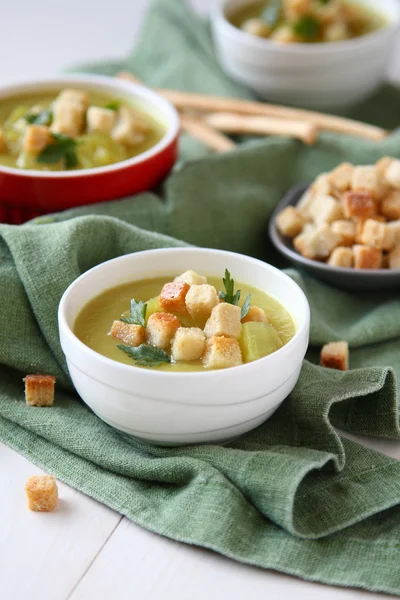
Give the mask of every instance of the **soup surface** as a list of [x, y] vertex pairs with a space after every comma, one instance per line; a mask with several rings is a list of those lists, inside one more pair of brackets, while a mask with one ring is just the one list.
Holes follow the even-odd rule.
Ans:
[[58, 92], [54, 91], [38, 95], [26, 95], [0, 100], [0, 165], [17, 168], [50, 171], [93, 168], [107, 165], [139, 155], [158, 143], [165, 133], [165, 126], [153, 116], [143, 110], [139, 104], [130, 103], [96, 92], [73, 89], [65, 89]]
[[345, 0], [264, 0], [244, 5], [231, 15], [229, 19], [233, 25], [256, 37], [267, 38], [283, 43], [308, 43], [340, 41], [357, 37], [370, 33], [387, 25], [387, 20], [384, 15], [379, 12], [379, 7], [375, 10], [367, 9], [358, 4]]
[[[221, 301], [215, 300], [220, 308], [215, 311], [239, 312], [237, 334], [231, 330], [228, 334], [232, 334], [237, 339], [225, 338], [225, 332], [214, 330], [218, 339], [212, 337], [213, 330], [208, 323], [212, 320], [210, 316], [211, 309], [202, 314], [193, 312], [188, 297], [197, 295], [202, 285], [188, 286], [192, 291], [186, 298], [186, 305], [191, 307], [192, 315], [188, 311], [175, 313], [181, 328], [170, 334], [170, 338], [163, 347], [170, 362], [162, 362], [151, 367], [163, 371], [203, 371], [210, 368], [222, 368], [252, 361], [275, 351], [284, 345], [294, 336], [295, 327], [291, 316], [277, 300], [262, 291], [243, 284], [237, 284], [234, 289], [241, 289], [241, 299], [238, 304], [241, 308], [251, 294], [251, 306], [247, 318], [263, 319], [264, 322], [241, 322], [242, 313], [238, 308]], [[160, 310], [167, 314], [166, 309], [161, 307], [160, 292], [166, 289], [164, 285], [174, 281], [174, 277], [165, 277], [156, 279], [133, 282], [108, 290], [89, 302], [78, 315], [74, 325], [74, 332], [81, 341], [97, 352], [111, 359], [134, 366], [137, 362], [119, 347], [124, 338], [113, 337], [110, 332], [121, 317], [130, 319], [130, 300], [147, 302], [147, 307], [145, 319], [146, 331], [146, 344], [152, 348], [152, 341], [157, 340], [151, 335], [152, 320], [156, 320]], [[224, 288], [222, 279], [208, 277], [206, 293], [211, 295]], [[228, 354], [219, 358], [217, 349], [213, 355], [210, 348], [215, 341], [216, 346], [222, 341], [225, 353], [227, 345]], [[198, 351], [192, 345], [192, 340], [204, 348]], [[182, 344], [177, 342], [179, 336], [184, 336]]]

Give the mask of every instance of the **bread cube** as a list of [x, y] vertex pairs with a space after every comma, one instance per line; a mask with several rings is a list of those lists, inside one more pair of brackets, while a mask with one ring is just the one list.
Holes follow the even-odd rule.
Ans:
[[338, 20], [328, 24], [324, 32], [324, 37], [325, 41], [330, 42], [335, 42], [345, 40], [349, 38], [349, 28], [346, 22], [342, 20]]
[[279, 213], [276, 218], [276, 224], [278, 231], [283, 235], [292, 238], [296, 236], [301, 233], [304, 224], [304, 220], [300, 212], [296, 208], [292, 206], [288, 206]]
[[216, 369], [227, 368], [237, 366], [243, 363], [239, 342], [235, 339], [222, 336], [213, 336], [206, 341], [206, 350], [203, 359], [203, 364], [206, 369]]
[[258, 18], [252, 18], [246, 20], [243, 24], [241, 28], [242, 30], [251, 35], [264, 38], [268, 37], [271, 31], [271, 29], [266, 22]]
[[321, 366], [325, 367], [339, 370], [344, 371], [348, 370], [349, 366], [349, 352], [348, 343], [345, 341], [340, 341], [338, 342], [332, 342], [327, 344], [322, 347], [320, 358], [320, 362]]
[[51, 126], [51, 131], [55, 133], [66, 135], [70, 137], [76, 137], [83, 131], [85, 122], [85, 109], [83, 109], [81, 105], [64, 103], [59, 104], [56, 102], [53, 106], [53, 122]]
[[396, 159], [392, 159], [390, 163], [387, 167], [384, 174], [386, 180], [389, 184], [395, 188], [400, 188], [400, 160]]
[[377, 205], [372, 195], [369, 191], [349, 191], [344, 194], [343, 202], [344, 214], [346, 218], [358, 217], [366, 219], [377, 214]]
[[164, 285], [159, 297], [159, 302], [161, 307], [168, 312], [180, 314], [186, 314], [186, 308], [185, 299], [190, 287], [186, 282], [172, 282]]
[[400, 220], [395, 220], [397, 221], [392, 221], [388, 223], [387, 224], [387, 229], [391, 231], [392, 231], [393, 237], [393, 241], [394, 245], [400, 244]]
[[379, 173], [375, 165], [367, 165], [365, 166], [359, 166], [355, 167], [352, 175], [351, 184], [352, 189], [356, 191], [365, 191], [370, 193], [375, 199], [379, 199], [382, 197], [386, 190], [385, 186], [380, 178]]
[[382, 223], [372, 219], [367, 219], [363, 226], [361, 237], [361, 243], [364, 245], [371, 246], [380, 250], [390, 250], [394, 244], [394, 232], [387, 227], [386, 223]]
[[354, 170], [354, 166], [349, 163], [342, 163], [332, 171], [328, 176], [328, 181], [330, 184], [341, 192], [347, 191], [350, 187]]
[[381, 206], [381, 211], [384, 216], [389, 220], [396, 220], [400, 219], [400, 190], [392, 190], [383, 200]]
[[146, 332], [144, 327], [140, 325], [134, 324], [129, 324], [119, 320], [115, 320], [112, 325], [110, 332], [110, 335], [114, 338], [121, 341], [125, 344], [132, 347], [136, 347], [140, 345], [146, 341]]
[[388, 257], [388, 265], [390, 269], [400, 269], [400, 244], [397, 244], [392, 250], [389, 254]]
[[336, 267], [349, 268], [353, 267], [354, 258], [354, 254], [352, 248], [340, 246], [334, 249], [331, 254], [327, 262], [330, 265]]
[[240, 337], [241, 331], [241, 307], [223, 302], [214, 307], [211, 312], [211, 314], [205, 326], [204, 331], [207, 338], [210, 338], [214, 336], [220, 336], [231, 337], [237, 339]]
[[29, 477], [25, 485], [25, 491], [29, 510], [39, 512], [52, 512], [56, 509], [58, 501], [58, 490], [55, 478], [51, 475], [38, 475]]
[[38, 154], [48, 145], [53, 142], [50, 129], [46, 126], [40, 125], [27, 125], [23, 139], [23, 151], [32, 154]]
[[309, 211], [315, 197], [315, 195], [310, 186], [304, 193], [301, 197], [296, 206], [298, 212], [304, 220], [311, 220], [311, 217]]
[[250, 306], [249, 310], [246, 316], [242, 319], [242, 323], [251, 322], [262, 322], [269, 323], [268, 318], [264, 310], [261, 308], [255, 305], [251, 306]]
[[354, 258], [354, 267], [357, 269], [380, 269], [382, 265], [382, 251], [370, 246], [361, 245], [357, 245], [353, 246]]
[[387, 168], [388, 168], [394, 159], [391, 157], [386, 156], [382, 158], [375, 165], [379, 175], [383, 181], [384, 180], [387, 184], [386, 176], [385, 176]]
[[192, 285], [186, 295], [185, 301], [187, 310], [194, 320], [201, 320], [205, 321], [210, 315], [212, 310], [219, 302], [218, 292], [214, 286], [207, 284], [200, 285]]
[[200, 359], [204, 352], [206, 340], [204, 332], [200, 328], [192, 327], [181, 327], [177, 330], [172, 342], [171, 348], [172, 350], [172, 358], [176, 361], [191, 361]]
[[321, 173], [315, 180], [311, 186], [311, 190], [314, 197], [321, 196], [331, 195], [333, 190], [330, 181], [330, 173]]
[[88, 132], [93, 133], [91, 132], [109, 133], [112, 129], [116, 120], [116, 111], [102, 107], [94, 106], [90, 106], [86, 114]]
[[316, 229], [310, 229], [301, 234], [294, 239], [293, 243], [296, 250], [305, 257], [310, 259], [319, 260], [327, 258], [335, 247], [339, 245], [340, 241], [340, 236], [334, 233], [329, 225], [324, 225]]
[[291, 21], [296, 20], [303, 15], [308, 14], [311, 10], [311, 0], [283, 0], [283, 6], [285, 18]]
[[175, 335], [177, 330], [182, 326], [179, 320], [176, 316], [169, 313], [160, 312], [158, 313], [154, 313], [149, 317], [146, 330], [147, 332], [147, 340], [149, 344], [156, 346], [164, 350], [169, 349], [171, 341]]
[[343, 211], [340, 203], [331, 195], [316, 196], [309, 210], [310, 215], [317, 226], [332, 222], [341, 219], [343, 216]]
[[144, 122], [144, 121], [137, 116], [134, 111], [127, 107], [122, 106], [119, 110], [117, 121], [111, 133], [111, 137], [116, 141], [129, 148], [140, 144], [144, 141], [146, 133], [148, 132], [148, 126]]
[[190, 285], [198, 285], [207, 284], [207, 277], [200, 275], [193, 270], [189, 270], [174, 278], [174, 282], [184, 282]]
[[26, 376], [23, 380], [25, 383], [25, 394], [26, 404], [30, 406], [52, 406], [54, 402], [54, 395], [56, 378], [51, 375], [31, 374]]
[[6, 153], [7, 151], [7, 146], [4, 133], [2, 129], [0, 129], [0, 154], [2, 153]]
[[340, 237], [340, 246], [351, 246], [354, 244], [355, 236], [355, 225], [353, 221], [341, 219], [333, 222], [331, 226], [332, 231]]
[[270, 34], [270, 39], [274, 40], [275, 42], [284, 44], [287, 43], [294, 43], [298, 41], [298, 39], [294, 32], [292, 27], [289, 25], [280, 25]]
[[55, 102], [59, 103], [74, 104], [81, 106], [82, 109], [86, 110], [89, 105], [89, 97], [87, 92], [82, 90], [74, 89], [70, 88], [66, 88], [59, 93], [55, 101]]

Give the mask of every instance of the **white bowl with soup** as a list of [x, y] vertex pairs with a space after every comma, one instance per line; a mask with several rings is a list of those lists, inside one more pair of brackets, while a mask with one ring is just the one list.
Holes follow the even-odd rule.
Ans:
[[215, 12], [213, 19], [213, 34], [218, 58], [225, 72], [234, 79], [247, 86], [260, 96], [271, 101], [318, 109], [340, 109], [356, 104], [370, 95], [386, 78], [400, 21], [400, 3], [396, 0], [326, 0], [261, 0], [223, 0]]
[[[225, 442], [258, 426], [272, 415], [296, 384], [308, 344], [310, 314], [307, 299], [298, 285], [284, 273], [265, 263], [249, 257], [219, 250], [192, 248], [173, 248], [153, 250], [127, 255], [102, 263], [80, 276], [65, 292], [60, 303], [58, 316], [61, 345], [66, 357], [71, 378], [79, 395], [98, 416], [113, 427], [149, 442], [165, 445]], [[205, 284], [211, 315], [189, 312], [169, 305], [172, 296], [164, 292], [175, 278], [190, 269], [202, 278], [194, 284], [176, 286], [196, 300], [200, 297], [198, 288]], [[175, 314], [168, 317], [170, 323], [177, 317], [181, 326], [162, 345], [150, 324], [173, 310]], [[135, 322], [143, 318], [147, 334], [140, 340], [135, 339], [135, 325], [131, 326], [133, 337], [113, 337], [110, 332]], [[204, 336], [203, 349], [189, 356], [182, 339], [192, 339], [192, 334], [198, 341]], [[227, 269], [235, 281], [235, 295], [241, 289], [241, 298], [227, 294], [222, 280]], [[241, 318], [249, 307], [253, 307], [247, 316], [257, 313], [256, 322]], [[231, 327], [239, 312], [239, 321], [234, 323], [235, 331], [223, 327]], [[214, 288], [221, 292], [216, 300]], [[184, 304], [189, 307], [188, 295]]]

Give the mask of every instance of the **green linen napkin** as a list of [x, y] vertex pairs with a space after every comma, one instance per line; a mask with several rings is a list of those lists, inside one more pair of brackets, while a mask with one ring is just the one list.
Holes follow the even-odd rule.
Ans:
[[[304, 288], [311, 305], [312, 317], [310, 350], [295, 390], [269, 421], [226, 447], [208, 445], [169, 449], [142, 443], [105, 425], [74, 395], [58, 339], [56, 316], [58, 302], [65, 288], [81, 273], [102, 261], [130, 252], [187, 243], [244, 252], [283, 266], [267, 239], [267, 223], [274, 206], [286, 189], [300, 180], [308, 180], [343, 160], [367, 164], [388, 153], [400, 157], [400, 137], [395, 135], [377, 144], [326, 134], [314, 148], [281, 138], [246, 145], [234, 152], [183, 163], [166, 182], [163, 199], [149, 193], [115, 202], [73, 210], [18, 227], [0, 225], [0, 439], [67, 483], [115, 509], [146, 528], [177, 540], [209, 548], [242, 562], [297, 575], [310, 580], [400, 594], [400, 463], [345, 438], [334, 429], [400, 440], [396, 381], [400, 373], [400, 301], [397, 293], [352, 294], [331, 288], [291, 269], [288, 273]], [[222, 75], [215, 64], [206, 27], [197, 21], [177, 2], [158, 2], [153, 8], [135, 58], [112, 68], [131, 67], [150, 83], [238, 95], [239, 89]], [[24, 406], [22, 377], [29, 372], [54, 373], [57, 377], [56, 404], [50, 409]], [[344, 373], [323, 369], [316, 364], [320, 345], [329, 340], [346, 338], [351, 346], [351, 371]], [[400, 113], [388, 99], [394, 115]], [[158, 66], [162, 56], [165, 68]]]

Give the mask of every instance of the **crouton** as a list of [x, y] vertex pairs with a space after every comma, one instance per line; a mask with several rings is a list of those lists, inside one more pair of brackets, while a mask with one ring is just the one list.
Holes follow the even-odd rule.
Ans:
[[3, 130], [1, 128], [0, 130], [0, 154], [2, 153], [6, 153], [7, 151], [7, 146]]
[[186, 282], [171, 282], [164, 285], [160, 294], [159, 299], [160, 306], [166, 311], [179, 314], [186, 314], [186, 308], [185, 299], [190, 287]]
[[205, 368], [213, 369], [217, 369], [233, 367], [242, 364], [242, 356], [239, 342], [235, 339], [222, 336], [212, 336], [206, 343], [206, 350], [203, 359], [203, 364]]
[[50, 129], [46, 126], [40, 125], [27, 125], [23, 139], [23, 151], [32, 154], [38, 154], [47, 146], [54, 141], [52, 137]]
[[361, 244], [374, 247], [380, 250], [390, 250], [394, 244], [394, 232], [387, 227], [386, 223], [382, 223], [372, 219], [367, 219], [364, 224], [361, 235]]
[[245, 32], [255, 36], [264, 38], [268, 37], [271, 31], [271, 27], [269, 27], [267, 23], [262, 20], [258, 18], [252, 18], [246, 20], [243, 24], [241, 28]]
[[345, 268], [349, 268], [353, 267], [354, 256], [352, 248], [340, 246], [334, 249], [331, 254], [327, 262], [327, 264], [332, 266]]
[[386, 191], [386, 187], [380, 177], [377, 169], [375, 165], [368, 165], [364, 166], [359, 166], [355, 167], [353, 173], [351, 181], [351, 186], [354, 191], [363, 191], [368, 192], [376, 199], [380, 199]]
[[39, 512], [52, 512], [56, 509], [58, 501], [58, 490], [55, 478], [51, 475], [38, 475], [29, 477], [25, 485], [25, 491], [29, 510]]
[[381, 206], [381, 211], [384, 216], [389, 220], [400, 220], [400, 190], [392, 190], [383, 200]]
[[360, 245], [353, 245], [354, 259], [354, 267], [357, 269], [380, 269], [382, 265], [382, 251], [377, 249], [370, 246]]
[[350, 187], [353, 174], [354, 170], [354, 166], [349, 163], [342, 163], [332, 171], [328, 174], [328, 181], [332, 187], [334, 187], [341, 192], [347, 191]]
[[338, 20], [328, 24], [325, 29], [324, 34], [325, 41], [330, 42], [335, 42], [345, 40], [349, 38], [349, 28], [346, 22], [342, 20]]
[[331, 224], [331, 228], [333, 232], [339, 236], [341, 246], [351, 246], [354, 244], [355, 236], [355, 225], [353, 221], [347, 220], [337, 220]]
[[82, 90], [74, 89], [70, 88], [66, 88], [61, 91], [56, 98], [55, 102], [61, 103], [65, 103], [76, 104], [82, 107], [86, 111], [89, 105], [89, 98], [88, 93]]
[[275, 41], [275, 42], [284, 44], [287, 43], [294, 43], [298, 41], [298, 39], [293, 29], [290, 25], [280, 25], [270, 34], [270, 39]]
[[388, 265], [390, 269], [400, 269], [400, 244], [397, 244], [392, 250], [389, 254], [388, 257]]
[[393, 241], [394, 245], [400, 244], [400, 220], [395, 220], [397, 221], [392, 221], [388, 223], [387, 224], [387, 229], [392, 231], [393, 235]]
[[392, 159], [390, 163], [387, 167], [384, 174], [386, 180], [389, 184], [395, 188], [400, 188], [400, 160], [396, 159]]
[[172, 342], [171, 348], [172, 350], [172, 358], [176, 361], [191, 361], [200, 359], [204, 352], [205, 348], [205, 334], [200, 328], [190, 327], [181, 327], [177, 330]]
[[325, 367], [339, 370], [344, 371], [348, 370], [349, 366], [349, 352], [348, 343], [345, 341], [340, 341], [338, 342], [332, 342], [327, 344], [322, 347], [320, 358], [320, 362], [321, 366]]
[[148, 131], [148, 127], [143, 120], [138, 117], [136, 113], [129, 108], [122, 106], [118, 112], [117, 121], [111, 132], [111, 137], [116, 141], [127, 147], [133, 147], [143, 142]]
[[283, 2], [284, 16], [289, 20], [296, 20], [300, 17], [304, 15], [309, 13], [311, 9], [311, 0], [284, 0]]
[[311, 220], [309, 210], [313, 202], [315, 197], [314, 193], [310, 186], [304, 193], [301, 197], [296, 206], [298, 212], [304, 220]]
[[321, 173], [315, 180], [311, 186], [311, 190], [314, 197], [321, 196], [331, 195], [333, 191], [332, 186], [329, 180], [329, 173]]
[[201, 320], [205, 321], [210, 315], [213, 308], [219, 303], [219, 299], [217, 291], [214, 286], [207, 284], [203, 284], [201, 285], [192, 285], [186, 295], [185, 301], [187, 310], [194, 320]]
[[261, 308], [255, 305], [254, 305], [250, 307], [248, 312], [246, 316], [242, 319], [242, 323], [251, 322], [262, 322], [269, 323], [268, 318], [264, 310]]
[[343, 215], [343, 211], [340, 203], [331, 195], [322, 195], [316, 197], [309, 210], [309, 214], [317, 226], [322, 225], [325, 223], [330, 223], [336, 220], [342, 219]]
[[140, 325], [134, 324], [129, 324], [119, 320], [115, 320], [112, 325], [110, 332], [110, 335], [114, 338], [119, 340], [131, 347], [136, 347], [145, 342], [146, 338], [146, 332], [144, 327]]
[[340, 241], [340, 236], [333, 232], [329, 225], [324, 225], [316, 229], [309, 229], [295, 238], [293, 242], [295, 249], [306, 258], [320, 260], [327, 258], [335, 247], [339, 245]]
[[154, 313], [149, 317], [146, 330], [147, 334], [147, 340], [149, 344], [153, 345], [165, 350], [169, 349], [171, 341], [181, 324], [179, 320], [176, 316], [169, 313], [160, 312], [158, 313]]
[[387, 169], [394, 159], [391, 157], [385, 156], [378, 161], [375, 166], [381, 179], [388, 183], [385, 176], [386, 172]]
[[346, 218], [357, 217], [365, 219], [377, 214], [377, 205], [372, 195], [369, 191], [349, 191], [344, 194], [343, 202], [344, 214]]
[[292, 206], [288, 206], [279, 213], [276, 218], [276, 225], [278, 230], [281, 234], [290, 238], [294, 238], [296, 236], [301, 233], [304, 223], [304, 219], [296, 208]]
[[52, 406], [54, 402], [54, 398], [55, 384], [56, 380], [54, 376], [50, 375], [31, 374], [26, 376], [23, 380], [25, 383], [25, 394], [26, 404], [30, 406]]
[[[312, 12], [319, 22], [325, 26], [329, 26], [331, 24], [340, 23], [342, 22], [347, 23], [346, 19], [343, 19], [342, 14], [342, 2], [338, 2], [337, 0], [331, 0], [328, 2], [314, 2], [312, 8]], [[339, 41], [336, 39], [332, 39], [331, 41]], [[326, 36], [326, 29], [325, 34]], [[342, 39], [344, 38], [337, 38]]]
[[189, 270], [174, 278], [174, 282], [184, 282], [190, 285], [198, 285], [207, 284], [207, 277], [200, 275], [193, 270]]
[[53, 105], [53, 122], [51, 126], [51, 130], [52, 132], [66, 135], [70, 137], [76, 137], [82, 132], [85, 122], [85, 113], [86, 109], [79, 104], [64, 102], [60, 102], [56, 101]]
[[101, 107], [95, 106], [90, 106], [87, 112], [87, 124], [88, 132], [92, 132], [109, 133], [112, 129], [114, 125], [116, 118], [116, 111], [109, 109]]
[[241, 331], [241, 310], [239, 306], [237, 306], [223, 302], [217, 305], [212, 309], [210, 317], [207, 322], [204, 329], [205, 335], [209, 338], [215, 336], [222, 336], [231, 337], [237, 339], [240, 337]]

